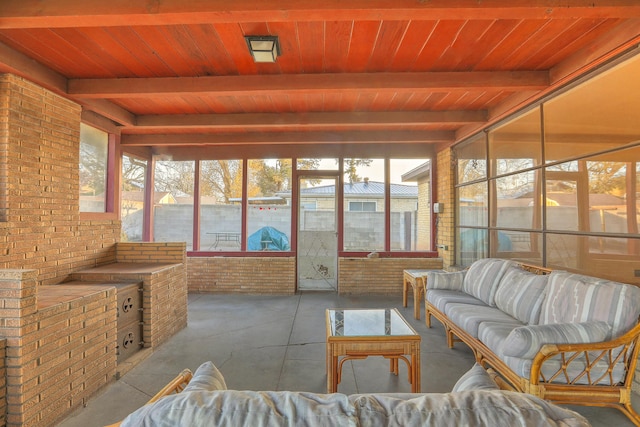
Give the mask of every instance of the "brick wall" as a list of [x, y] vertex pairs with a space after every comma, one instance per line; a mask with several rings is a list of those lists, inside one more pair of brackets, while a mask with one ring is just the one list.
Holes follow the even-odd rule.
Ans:
[[417, 240], [418, 244], [416, 249], [420, 251], [427, 251], [432, 250], [431, 245], [432, 224], [431, 223], [431, 184], [430, 179], [418, 179], [418, 199], [417, 222]]
[[442, 269], [442, 259], [436, 258], [339, 258], [339, 294], [362, 294], [393, 295], [399, 298], [402, 294], [403, 269]]
[[6, 392], [7, 391], [6, 376], [6, 339], [0, 339], [0, 426], [6, 426], [7, 399]]
[[116, 341], [116, 294], [113, 288], [97, 291], [67, 303], [56, 304], [38, 311], [36, 285], [37, 272], [33, 270], [2, 270], [0, 274], [0, 292], [3, 304], [0, 334], [6, 337], [7, 426], [36, 426], [51, 425], [86, 400], [114, 377], [116, 365], [115, 345]]
[[189, 257], [187, 261], [187, 279], [189, 292], [202, 293], [241, 293], [264, 294], [293, 294], [295, 290], [295, 257], [215, 257], [211, 258]]
[[102, 221], [84, 221], [80, 219], [79, 206], [79, 136], [81, 108], [76, 104], [13, 75], [0, 74], [0, 145], [3, 149], [0, 160], [4, 164], [0, 168], [0, 210], [4, 209], [4, 215], [0, 215], [0, 269], [37, 269], [39, 284], [59, 283], [72, 271], [116, 260], [114, 244], [119, 238], [120, 222], [116, 220]]
[[119, 242], [116, 246], [116, 262], [131, 262], [136, 263], [141, 262], [146, 263], [150, 262], [165, 263], [181, 263], [186, 265], [186, 244], [183, 242]]
[[2, 281], [0, 288], [0, 336], [6, 337], [7, 425], [50, 425], [112, 378], [115, 367], [115, 334], [115, 323], [110, 324], [108, 318], [115, 320], [115, 295], [93, 295], [84, 300], [82, 308], [68, 304], [37, 312], [36, 293], [37, 286], [61, 283], [74, 271], [115, 261], [115, 244], [120, 234], [120, 222], [116, 220], [82, 220], [79, 211], [79, 152], [80, 106], [16, 76], [0, 74], [0, 277]]
[[[295, 290], [295, 257], [289, 257], [201, 257], [188, 257], [187, 262], [187, 277], [189, 292], [200, 293], [241, 293], [264, 294], [293, 294]], [[403, 269], [442, 269], [442, 260], [438, 258], [339, 258], [339, 293], [344, 294], [386, 294], [401, 295]]]
[[453, 177], [454, 169], [452, 163], [452, 151], [449, 147], [437, 153], [437, 200], [435, 202], [443, 203], [444, 208], [442, 213], [438, 214], [438, 222], [436, 234], [437, 238], [436, 244], [448, 246], [446, 250], [442, 249], [438, 249], [439, 255], [443, 261], [443, 268], [447, 269], [455, 264], [455, 235], [454, 222], [455, 218], [454, 189], [454, 181]]
[[[185, 243], [169, 244], [138, 243], [133, 245], [118, 246], [118, 254], [122, 248], [130, 261], [139, 258], [139, 262], [119, 262], [76, 272], [71, 275], [72, 280], [104, 283], [133, 282], [141, 282], [143, 291], [143, 335], [145, 347], [156, 347], [187, 326], [187, 284], [185, 264], [177, 262], [156, 263], [154, 259], [145, 258], [144, 254], [147, 249], [155, 247], [165, 247], [177, 257], [184, 258], [185, 248]], [[183, 256], [179, 254], [175, 247], [181, 247]], [[140, 256], [135, 256], [136, 248], [140, 250]]]

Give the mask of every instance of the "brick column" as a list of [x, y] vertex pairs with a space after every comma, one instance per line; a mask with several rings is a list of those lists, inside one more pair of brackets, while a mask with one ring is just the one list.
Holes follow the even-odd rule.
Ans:
[[0, 270], [0, 335], [6, 337], [7, 409], [7, 425], [24, 425], [25, 387], [25, 380], [24, 355], [30, 351], [24, 347], [23, 336], [28, 331], [34, 332], [37, 328], [37, 323], [34, 322], [37, 309], [36, 292], [36, 286], [37, 270]]
[[434, 202], [443, 203], [444, 207], [443, 212], [438, 214], [437, 237], [436, 245], [445, 245], [447, 249], [438, 249], [439, 255], [443, 261], [443, 268], [447, 269], [455, 264], [455, 225], [454, 221], [455, 217], [455, 200], [454, 177], [455, 168], [452, 162], [452, 152], [451, 148], [447, 148], [437, 153], [437, 171], [438, 175], [437, 188], [437, 198]]

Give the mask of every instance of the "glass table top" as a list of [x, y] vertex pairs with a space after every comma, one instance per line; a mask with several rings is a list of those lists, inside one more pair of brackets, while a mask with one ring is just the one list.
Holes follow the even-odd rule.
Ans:
[[332, 336], [341, 337], [370, 336], [397, 336], [416, 335], [416, 333], [405, 321], [396, 309], [329, 309], [328, 312], [328, 319], [330, 324]]

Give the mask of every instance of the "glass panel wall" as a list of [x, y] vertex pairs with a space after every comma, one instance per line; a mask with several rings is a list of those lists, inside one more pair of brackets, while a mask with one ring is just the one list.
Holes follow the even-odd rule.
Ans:
[[108, 161], [108, 133], [82, 123], [80, 127], [80, 163], [79, 167], [80, 181], [80, 212], [106, 212], [106, 192]]
[[242, 160], [207, 160], [200, 162], [200, 249], [204, 251], [241, 251], [242, 215], [242, 192], [243, 175]]
[[390, 175], [390, 250], [398, 251], [430, 250], [431, 232], [431, 200], [430, 196], [431, 182], [431, 163], [426, 159], [389, 159]]
[[474, 181], [480, 179], [486, 178], [487, 174], [487, 144], [484, 134], [473, 137], [468, 141], [455, 147], [455, 157], [457, 161], [457, 183], [461, 184]]
[[349, 158], [344, 160], [344, 188], [343, 199], [344, 207], [343, 242], [345, 251], [363, 251], [367, 252], [385, 250], [385, 172], [384, 159], [373, 159]]
[[541, 206], [542, 195], [541, 194], [539, 174], [535, 171], [529, 171], [521, 173], [506, 176], [490, 181], [495, 192], [495, 197], [492, 198], [493, 204], [491, 209], [492, 215], [492, 226], [502, 228], [535, 229], [541, 229], [541, 222], [540, 220], [542, 211]]
[[542, 152], [541, 141], [541, 125], [540, 108], [538, 107], [522, 116], [499, 127], [489, 133], [489, 154], [494, 176], [508, 174], [541, 165]]
[[459, 187], [457, 192], [458, 208], [458, 220], [460, 226], [475, 226], [486, 227], [488, 224], [488, 191], [486, 181], [478, 183]]
[[[479, 257], [498, 256], [640, 285], [637, 272], [640, 253], [640, 99], [636, 94], [640, 92], [640, 54], [593, 78], [488, 132], [488, 150], [490, 162], [486, 178], [472, 164], [481, 165], [483, 154], [481, 147], [482, 134], [453, 150], [458, 162], [456, 193], [458, 209], [457, 228], [457, 263], [464, 266]], [[489, 207], [485, 201], [486, 187], [490, 189]], [[539, 136], [544, 128], [544, 139]]]
[[128, 241], [139, 242], [143, 240], [144, 210], [144, 199], [146, 184], [147, 161], [128, 154], [123, 154], [122, 159], [121, 205], [121, 237], [122, 241]]
[[194, 189], [195, 161], [181, 161], [164, 160], [155, 162], [154, 203], [153, 217], [154, 221], [154, 241], [161, 242], [187, 242], [187, 250], [193, 250]]
[[291, 235], [291, 207], [287, 201], [291, 194], [292, 188], [292, 159], [254, 159], [248, 161], [248, 171], [247, 194], [248, 200], [247, 223], [247, 251], [291, 251], [290, 241]]
[[[388, 251], [399, 252], [429, 251], [431, 243], [431, 161], [427, 159], [367, 159], [361, 158], [297, 159], [295, 172], [292, 158], [278, 159], [242, 159], [189, 161], [155, 160], [153, 225], [155, 241], [186, 241], [188, 251], [205, 252], [291, 251], [291, 246], [293, 204], [309, 220], [321, 225], [326, 213], [336, 209], [336, 169], [344, 164], [344, 175], [342, 225], [342, 250], [354, 252]], [[134, 169], [133, 157], [125, 156], [124, 167], [132, 177], [137, 173], [144, 177], [146, 164], [140, 169]], [[295, 177], [300, 186], [297, 198], [291, 196]], [[133, 210], [128, 204], [123, 202], [123, 209]], [[134, 187], [135, 179], [124, 180]], [[486, 204], [486, 188], [483, 199]], [[198, 238], [194, 244], [194, 232]], [[144, 214], [140, 211], [140, 222]]]
[[310, 158], [305, 158], [303, 159], [297, 159], [296, 164], [297, 170], [338, 170], [339, 166], [339, 160], [336, 158], [322, 158], [318, 159]]
[[623, 63], [576, 87], [567, 92], [544, 103], [545, 155], [547, 163], [618, 148], [622, 146], [640, 140], [640, 110], [638, 106], [638, 94], [640, 90], [640, 59], [636, 57]]

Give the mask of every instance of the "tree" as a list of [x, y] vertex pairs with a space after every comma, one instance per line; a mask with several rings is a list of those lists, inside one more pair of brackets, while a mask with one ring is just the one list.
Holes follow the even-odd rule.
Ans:
[[349, 183], [353, 184], [353, 183], [361, 181], [362, 179], [357, 173], [357, 168], [362, 166], [367, 167], [372, 163], [372, 159], [355, 159], [352, 158], [348, 159], [344, 159], [344, 174], [349, 178]]
[[260, 161], [260, 164], [254, 166], [253, 170], [255, 179], [255, 184], [260, 188], [262, 196], [271, 196], [279, 192], [291, 189], [292, 165], [291, 159], [277, 159], [274, 161]]
[[155, 191], [164, 191], [173, 193], [174, 196], [187, 195], [193, 195], [194, 191], [195, 161], [157, 161], [155, 172]]
[[80, 148], [80, 163], [79, 167], [80, 181], [80, 186], [81, 192], [91, 193], [92, 195], [104, 194], [106, 186], [107, 145], [103, 146], [95, 143], [81, 141]]
[[590, 193], [603, 194], [615, 194], [622, 197], [625, 194], [626, 186], [626, 168], [627, 164], [623, 162], [604, 162], [606, 161], [597, 162], [587, 161], [587, 169], [589, 173], [589, 181]]
[[[290, 191], [292, 188], [291, 181], [293, 168], [291, 159], [278, 159], [274, 160], [262, 160], [250, 161], [250, 170], [252, 170], [255, 178], [254, 184], [259, 188], [263, 196], [271, 196], [283, 191]], [[318, 168], [320, 161], [319, 159], [298, 159], [298, 166], [302, 169], [313, 170]], [[310, 183], [319, 182], [319, 180], [309, 180]]]
[[200, 173], [200, 194], [203, 196], [213, 196], [220, 202], [228, 204], [230, 199], [234, 197], [241, 197], [242, 193], [242, 161], [238, 160], [214, 160], [210, 161], [202, 161]]
[[136, 191], [144, 188], [147, 163], [145, 160], [141, 160], [131, 156], [123, 155], [122, 160], [122, 187], [124, 191]]

